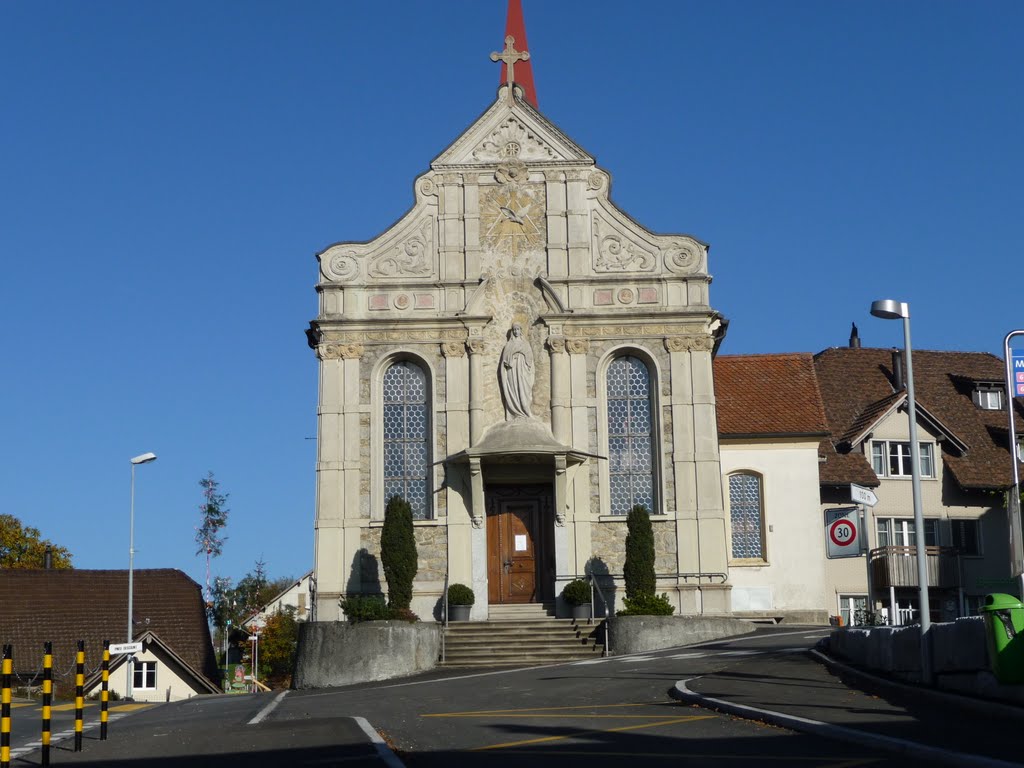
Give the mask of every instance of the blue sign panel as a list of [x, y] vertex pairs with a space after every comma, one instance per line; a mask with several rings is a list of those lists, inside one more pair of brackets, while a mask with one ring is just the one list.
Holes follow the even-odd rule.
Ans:
[[1019, 350], [1012, 350], [1011, 369], [1013, 392], [1014, 396], [1020, 397], [1024, 397], [1024, 349]]

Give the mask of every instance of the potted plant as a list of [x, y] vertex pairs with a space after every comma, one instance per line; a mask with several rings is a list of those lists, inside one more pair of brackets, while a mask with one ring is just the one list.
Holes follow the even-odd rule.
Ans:
[[574, 579], [564, 586], [561, 594], [564, 601], [571, 606], [573, 619], [591, 618], [591, 585], [583, 579]]
[[474, 591], [469, 587], [460, 583], [454, 583], [449, 585], [447, 594], [448, 604], [448, 618], [452, 621], [468, 621], [470, 616], [470, 610], [475, 601]]

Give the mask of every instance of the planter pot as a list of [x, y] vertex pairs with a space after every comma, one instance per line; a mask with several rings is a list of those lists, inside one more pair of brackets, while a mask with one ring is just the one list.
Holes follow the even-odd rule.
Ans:
[[575, 605], [571, 605], [572, 615], [572, 619], [589, 619], [591, 616], [591, 605], [589, 604]]
[[472, 606], [468, 605], [448, 605], [448, 615], [449, 621], [469, 621]]

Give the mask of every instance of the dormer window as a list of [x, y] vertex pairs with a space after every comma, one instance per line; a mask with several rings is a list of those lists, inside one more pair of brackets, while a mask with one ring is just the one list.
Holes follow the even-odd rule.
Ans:
[[973, 396], [973, 400], [978, 407], [985, 410], [1001, 410], [1003, 407], [1003, 392], [1001, 388], [993, 385], [979, 385], [974, 391]]

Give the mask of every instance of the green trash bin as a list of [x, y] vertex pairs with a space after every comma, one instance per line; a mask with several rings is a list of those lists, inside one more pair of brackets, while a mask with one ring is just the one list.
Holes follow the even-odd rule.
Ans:
[[1010, 595], [998, 593], [986, 595], [984, 605], [981, 609], [984, 617], [988, 639], [989, 656], [993, 671], [1000, 683], [1013, 684], [1024, 684], [1024, 603]]

